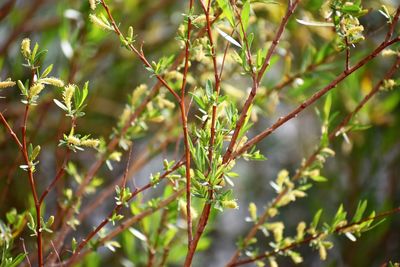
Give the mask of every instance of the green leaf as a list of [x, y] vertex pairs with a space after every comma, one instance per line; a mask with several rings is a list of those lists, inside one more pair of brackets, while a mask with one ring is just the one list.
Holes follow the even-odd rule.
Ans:
[[16, 259], [11, 260], [13, 261], [5, 266], [9, 267], [14, 267], [19, 266], [19, 265], [25, 258], [26, 256], [27, 255], [22, 253], [18, 255], [14, 258]]
[[206, 94], [208, 98], [211, 98], [213, 94], [213, 85], [211, 80], [207, 80], [205, 88]]
[[82, 90], [82, 93], [80, 99], [79, 106], [78, 104], [77, 108], [80, 108], [86, 99], [88, 94], [88, 89], [89, 83], [87, 80], [87, 83], [86, 81]]
[[73, 238], [71, 242], [71, 247], [73, 252], [75, 252], [76, 249], [78, 244], [75, 238]]
[[323, 109], [324, 115], [324, 120], [326, 124], [329, 121], [329, 117], [332, 104], [332, 97], [331, 93], [329, 93], [326, 98]]
[[338, 209], [333, 220], [331, 225], [332, 229], [331, 228], [332, 232], [338, 225], [340, 223], [346, 220], [346, 215], [348, 214], [344, 211], [343, 204], [341, 204]]
[[42, 73], [40, 78], [44, 78], [48, 76], [49, 75], [53, 68], [53, 64], [52, 64], [48, 66]]
[[249, 24], [250, 10], [250, 1], [248, 0], [244, 3], [241, 13], [241, 19], [243, 26], [244, 32], [246, 32]]
[[31, 54], [31, 62], [34, 62], [36, 57], [37, 52], [39, 47], [38, 43], [35, 43], [34, 49], [33, 50]]
[[319, 209], [315, 215], [314, 215], [311, 225], [312, 226], [310, 227], [317, 228], [321, 215], [323, 211], [322, 209]]
[[37, 146], [36, 146], [30, 154], [30, 160], [33, 161], [36, 159], [40, 152], [41, 148], [39, 145]]
[[171, 242], [175, 236], [177, 232], [178, 231], [176, 227], [171, 226], [170, 228], [169, 226], [169, 228], [165, 234], [165, 236], [163, 242], [164, 247], [168, 246]]
[[329, 180], [325, 177], [318, 175], [316, 176], [310, 176], [311, 179], [316, 182], [325, 182]]
[[47, 54], [48, 50], [42, 50], [38, 52], [35, 57], [34, 60], [33, 64], [35, 65], [39, 65], [40, 63], [40, 62], [44, 61], [44, 59]]
[[22, 94], [22, 95], [26, 96], [28, 95], [27, 90], [24, 85], [19, 79], [17, 82], [17, 84], [18, 86]]
[[191, 94], [193, 98], [193, 99], [195, 102], [200, 108], [204, 110], [206, 109], [206, 105], [201, 97], [200, 97], [194, 93], [190, 92], [188, 93]]
[[361, 220], [364, 213], [366, 209], [367, 205], [367, 200], [364, 200], [359, 202], [354, 216], [352, 220], [353, 223]]
[[229, 0], [217, 0], [217, 2], [219, 6], [222, 10], [223, 11], [223, 15], [227, 18], [232, 27], [236, 26], [235, 25], [234, 19], [234, 15], [233, 10], [230, 4]]

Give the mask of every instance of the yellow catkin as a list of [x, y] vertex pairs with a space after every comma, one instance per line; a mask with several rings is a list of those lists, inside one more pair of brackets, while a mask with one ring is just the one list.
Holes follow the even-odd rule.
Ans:
[[32, 98], [38, 95], [44, 88], [44, 84], [40, 83], [36, 83], [32, 85], [29, 90], [29, 94], [30, 98]]
[[70, 84], [66, 86], [63, 93], [63, 97], [64, 103], [69, 111], [71, 111], [72, 107], [72, 98], [74, 94], [76, 88], [75, 85]]
[[90, 14], [89, 17], [90, 21], [94, 24], [103, 29], [108, 30], [113, 30], [113, 28], [95, 15], [94, 14]]
[[89, 0], [89, 4], [91, 9], [94, 10], [95, 10], [96, 6], [96, 0]]
[[40, 79], [40, 82], [46, 84], [52, 85], [58, 87], [62, 87], [64, 86], [64, 82], [61, 80], [57, 78], [53, 77], [50, 77], [46, 78]]
[[8, 80], [4, 80], [6, 81], [0, 81], [0, 89], [4, 88], [11, 87], [15, 86], [16, 83], [14, 81]]
[[25, 58], [29, 58], [31, 54], [31, 50], [30, 45], [31, 42], [29, 38], [26, 38], [22, 40], [21, 45], [21, 52], [22, 54]]
[[81, 141], [81, 145], [84, 146], [93, 148], [97, 148], [100, 143], [101, 142], [97, 139], [89, 139]]

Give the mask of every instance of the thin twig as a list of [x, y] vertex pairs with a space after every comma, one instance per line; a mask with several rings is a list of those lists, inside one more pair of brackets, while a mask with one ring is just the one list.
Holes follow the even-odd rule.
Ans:
[[0, 118], [2, 123], [6, 128], [13, 139], [18, 146], [18, 147], [21, 151], [23, 148], [23, 147], [19, 139], [15, 133], [12, 129], [10, 125], [9, 125], [2, 112], [0, 112]]
[[59, 169], [56, 175], [52, 181], [46, 189], [42, 194], [39, 200], [39, 203], [42, 204], [44, 200], [47, 195], [53, 188], [61, 177], [64, 175], [66, 166], [68, 162], [71, 150], [67, 149], [62, 165]]
[[[187, 77], [189, 68], [190, 50], [191, 40], [190, 42], [192, 27], [192, 21], [189, 15], [188, 17], [187, 28], [187, 34], [185, 44], [185, 51], [184, 68], [181, 89], [180, 104], [181, 118], [185, 149], [185, 162], [186, 194], [186, 203], [187, 225], [188, 251], [190, 247], [192, 240], [192, 227], [191, 204], [191, 177], [190, 173], [191, 161], [189, 138], [188, 127], [187, 114], [185, 105], [185, 89], [187, 81]], [[191, 13], [193, 6], [193, 0], [189, 0], [189, 13]]]
[[21, 236], [20, 239], [22, 243], [22, 247], [25, 255], [26, 255], [26, 259], [29, 266], [32, 267], [29, 257], [29, 253], [27, 252], [24, 240]]

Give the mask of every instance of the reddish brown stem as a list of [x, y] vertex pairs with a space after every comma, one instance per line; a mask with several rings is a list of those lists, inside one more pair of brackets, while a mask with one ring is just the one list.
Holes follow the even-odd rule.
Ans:
[[[213, 105], [212, 110], [212, 114], [210, 132], [210, 139], [208, 151], [209, 168], [211, 169], [213, 162], [213, 154], [215, 139], [215, 129], [217, 117], [217, 107], [218, 97], [220, 90], [220, 77], [218, 71], [215, 46], [212, 34], [211, 25], [210, 13], [211, 1], [209, 1], [207, 6], [205, 6], [204, 2], [200, 1], [202, 8], [206, 18], [206, 23], [207, 35], [210, 43], [211, 49], [211, 56], [213, 64], [215, 84], [214, 92], [216, 92], [216, 99]], [[184, 266], [187, 267], [191, 266], [191, 263], [197, 247], [198, 243], [207, 224], [210, 211], [211, 207], [211, 203], [207, 202], [204, 207], [202, 213], [200, 217], [195, 236], [188, 246], [188, 253], [187, 253]], [[212, 190], [210, 189], [208, 193], [211, 200], [213, 194]]]
[[56, 175], [53, 180], [42, 194], [39, 200], [40, 205], [42, 204], [44, 200], [47, 195], [53, 188], [61, 177], [64, 175], [66, 166], [68, 162], [70, 154], [70, 150], [68, 149], [66, 152], [62, 165], [58, 171]]
[[17, 144], [19, 149], [22, 151], [23, 147], [19, 139], [15, 133], [12, 129], [3, 115], [1, 111], [0, 113], [0, 118], [2, 123], [6, 128], [10, 135], [14, 140], [16, 144]]
[[[261, 80], [266, 70], [270, 64], [270, 61], [273, 55], [281, 37], [290, 17], [293, 13], [297, 6], [300, 0], [297, 0], [292, 3], [290, 1], [285, 15], [282, 20], [277, 32], [267, 53], [265, 60], [257, 75], [253, 80], [253, 85], [249, 95], [244, 105], [239, 118], [237, 124], [226, 152], [223, 158], [223, 163], [227, 163], [230, 159], [232, 154], [241, 130], [248, 114], [248, 111], [253, 102], [256, 95]], [[251, 53], [250, 56], [251, 59]]]
[[190, 267], [199, 241], [203, 233], [208, 221], [210, 213], [211, 207], [211, 203], [207, 202], [204, 207], [198, 224], [196, 233], [186, 257], [184, 265], [184, 267]]
[[27, 138], [26, 134], [27, 128], [27, 122], [29, 111], [30, 106], [28, 103], [25, 107], [22, 130], [22, 151], [25, 163], [27, 166], [28, 177], [31, 190], [33, 196], [36, 214], [36, 228], [37, 244], [37, 248], [38, 266], [41, 267], [43, 266], [42, 236], [41, 221], [41, 213], [40, 204], [33, 175], [33, 168], [29, 159], [27, 145]]
[[213, 39], [211, 25], [212, 23], [210, 17], [210, 9], [211, 1], [208, 1], [208, 5], [206, 7], [203, 1], [200, 1], [204, 13], [206, 18], [206, 22], [207, 36], [209, 40], [211, 48], [211, 56], [213, 64], [214, 76], [215, 87], [214, 88], [214, 92], [216, 92], [216, 98], [212, 108], [212, 113], [210, 131], [210, 139], [208, 152], [209, 165], [211, 169], [213, 158], [213, 152], [215, 140], [215, 129], [217, 117], [217, 106], [218, 98], [220, 91], [220, 80], [221, 82], [220, 76], [218, 72], [218, 68], [217, 64], [215, 44]]
[[[186, 196], [187, 230], [188, 246], [188, 250], [191, 245], [192, 239], [192, 227], [191, 204], [191, 177], [190, 172], [191, 160], [189, 139], [187, 115], [185, 103], [185, 90], [187, 81], [187, 77], [189, 68], [190, 50], [190, 42], [192, 26], [192, 21], [189, 15], [187, 25], [187, 34], [185, 44], [185, 52], [184, 67], [182, 83], [181, 88], [181, 94], [179, 104], [180, 104], [181, 118], [185, 149], [185, 170], [186, 184]], [[189, 0], [189, 13], [191, 13], [193, 6], [193, 0]]]

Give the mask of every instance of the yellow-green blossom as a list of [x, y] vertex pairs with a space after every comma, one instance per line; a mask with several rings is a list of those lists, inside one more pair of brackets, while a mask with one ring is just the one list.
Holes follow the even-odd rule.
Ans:
[[119, 162], [121, 159], [122, 153], [117, 151], [114, 151], [116, 152], [111, 153], [109, 157], [109, 159], [115, 161]]
[[61, 80], [57, 78], [53, 77], [47, 77], [49, 78], [44, 78], [40, 79], [40, 82], [46, 84], [52, 85], [58, 87], [62, 87], [64, 86], [64, 82]]
[[302, 240], [304, 236], [304, 231], [306, 228], [306, 223], [303, 221], [302, 221], [298, 224], [297, 229], [297, 234], [296, 239], [298, 240]]
[[22, 40], [21, 45], [21, 51], [22, 55], [26, 58], [29, 58], [31, 54], [30, 42], [31, 42], [29, 38], [26, 38]]
[[255, 204], [256, 203], [251, 202], [249, 205], [249, 208], [248, 208], [251, 219], [254, 221], [257, 219], [257, 208]]
[[96, 6], [96, 0], [89, 0], [89, 4], [91, 9], [94, 10], [95, 10]]
[[72, 98], [76, 89], [76, 86], [71, 84], [70, 84], [66, 86], [63, 93], [63, 97], [64, 103], [69, 111], [73, 110], [72, 109]]
[[44, 88], [44, 84], [40, 83], [36, 83], [32, 85], [29, 90], [29, 96], [30, 98], [34, 98], [35, 96], [39, 95], [39, 94]]
[[81, 144], [81, 140], [73, 135], [69, 135], [67, 139], [68, 144], [71, 144], [77, 146]]
[[97, 139], [86, 139], [81, 141], [81, 145], [84, 146], [93, 148], [97, 148], [100, 143], [101, 142]]
[[234, 200], [225, 200], [221, 201], [221, 203], [224, 208], [237, 209], [239, 208], [237, 202]]
[[10, 80], [12, 79], [7, 79], [4, 81], [0, 81], [0, 89], [4, 88], [11, 87], [15, 86], [16, 83], [13, 81]]
[[323, 246], [325, 245], [320, 244], [319, 249], [319, 253], [321, 261], [322, 260], [326, 260], [327, 256], [327, 251], [325, 247]]

